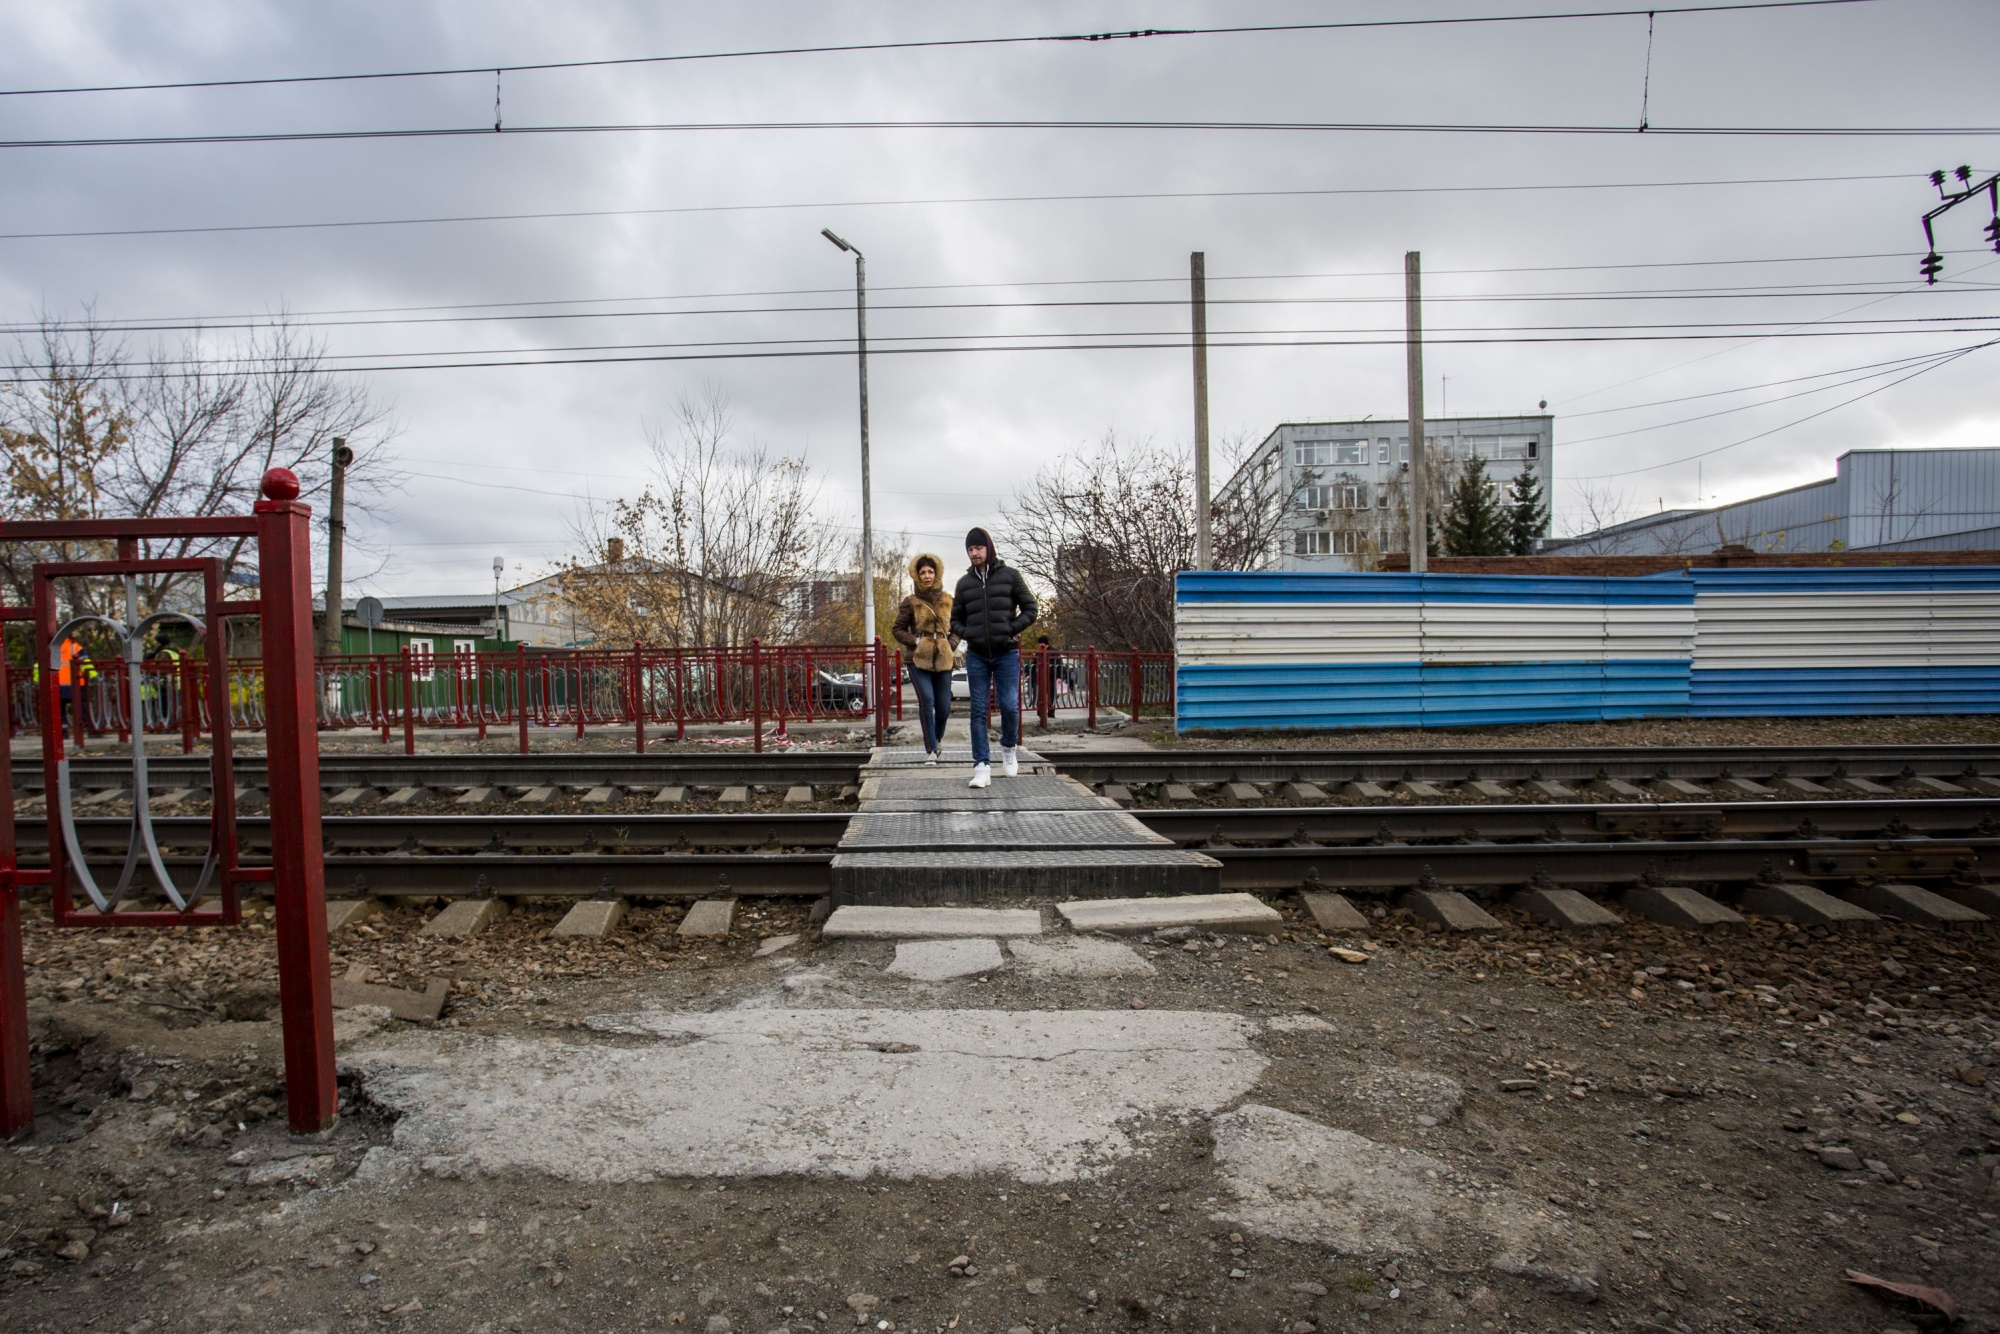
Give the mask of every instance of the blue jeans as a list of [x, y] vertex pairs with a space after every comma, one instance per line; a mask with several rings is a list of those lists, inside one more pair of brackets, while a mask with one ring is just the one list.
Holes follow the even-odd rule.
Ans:
[[990, 763], [990, 747], [987, 729], [990, 696], [995, 694], [1002, 718], [1002, 745], [1008, 748], [1018, 746], [1020, 737], [1020, 652], [1015, 648], [990, 657], [968, 648], [966, 659], [970, 697], [970, 725], [973, 761], [976, 765]]
[[942, 737], [951, 709], [951, 672], [919, 669], [913, 663], [908, 666], [908, 674], [917, 695], [917, 709], [926, 751], [932, 753], [940, 751]]

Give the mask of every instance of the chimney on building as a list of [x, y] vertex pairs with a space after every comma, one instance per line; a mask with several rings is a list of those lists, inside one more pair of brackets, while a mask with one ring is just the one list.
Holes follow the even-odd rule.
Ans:
[[614, 565], [622, 563], [624, 556], [624, 543], [622, 538], [614, 537], [607, 540], [606, 547], [606, 555], [607, 563]]

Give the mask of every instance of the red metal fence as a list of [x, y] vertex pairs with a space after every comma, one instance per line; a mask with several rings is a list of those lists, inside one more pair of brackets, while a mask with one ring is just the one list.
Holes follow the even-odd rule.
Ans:
[[[316, 695], [321, 730], [369, 730], [388, 743], [399, 731], [410, 751], [418, 729], [453, 728], [516, 733], [525, 753], [531, 731], [630, 725], [641, 751], [650, 735], [684, 739], [690, 726], [751, 723], [754, 748], [761, 750], [767, 734], [783, 737], [791, 724], [844, 718], [871, 724], [879, 742], [889, 723], [905, 716], [903, 656], [884, 645], [760, 645], [738, 648], [632, 649], [496, 653], [329, 655], [316, 659]], [[1079, 711], [1095, 727], [1101, 710], [1117, 710], [1133, 718], [1173, 712], [1173, 654], [1039, 650], [1023, 655], [1022, 709], [1047, 727], [1058, 711]], [[100, 659], [87, 670], [62, 723], [77, 735], [129, 735], [136, 724], [149, 734], [180, 735], [185, 751], [212, 728], [197, 661], [144, 662], [136, 702], [122, 661]], [[236, 659], [227, 672], [231, 724], [241, 731], [264, 727], [264, 665], [255, 659]], [[15, 730], [36, 730], [40, 720], [35, 682], [17, 670], [11, 677], [9, 705]]]

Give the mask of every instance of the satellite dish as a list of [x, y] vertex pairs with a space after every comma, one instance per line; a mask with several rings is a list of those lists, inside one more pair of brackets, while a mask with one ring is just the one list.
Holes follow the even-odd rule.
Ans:
[[377, 598], [370, 596], [358, 600], [355, 607], [355, 616], [362, 626], [371, 630], [382, 623], [385, 613], [383, 603]]

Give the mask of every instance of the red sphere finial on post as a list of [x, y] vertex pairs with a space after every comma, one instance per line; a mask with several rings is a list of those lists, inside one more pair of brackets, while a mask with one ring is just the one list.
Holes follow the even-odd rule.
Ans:
[[272, 501], [285, 502], [296, 500], [300, 493], [300, 483], [295, 473], [288, 468], [274, 467], [267, 470], [263, 476], [261, 488], [263, 496]]

